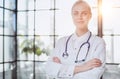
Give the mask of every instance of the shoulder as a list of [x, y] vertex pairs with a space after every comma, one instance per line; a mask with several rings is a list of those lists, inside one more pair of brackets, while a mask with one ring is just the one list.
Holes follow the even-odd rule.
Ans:
[[94, 43], [99, 44], [101, 44], [106, 45], [104, 39], [98, 36], [94, 35], [92, 36], [94, 40]]
[[60, 37], [56, 42], [56, 44], [62, 44], [66, 42], [69, 36], [62, 36], [64, 37]]
[[62, 36], [64, 37], [60, 37], [57, 41], [64, 41], [69, 37], [67, 36]]

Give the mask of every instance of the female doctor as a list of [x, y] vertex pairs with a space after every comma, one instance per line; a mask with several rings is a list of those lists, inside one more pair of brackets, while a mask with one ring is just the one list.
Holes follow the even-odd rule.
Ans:
[[103, 39], [97, 36], [93, 35], [92, 34], [89, 30], [88, 27], [89, 20], [90, 20], [92, 15], [91, 13], [91, 9], [89, 5], [84, 1], [83, 0], [79, 0], [73, 5], [72, 10], [72, 15], [73, 21], [76, 27], [75, 33], [71, 34], [70, 36], [66, 36], [59, 39], [54, 50], [54, 51], [50, 57], [46, 65], [46, 71], [47, 75], [55, 77], [55, 79], [100, 79], [104, 71], [105, 67], [105, 43]]

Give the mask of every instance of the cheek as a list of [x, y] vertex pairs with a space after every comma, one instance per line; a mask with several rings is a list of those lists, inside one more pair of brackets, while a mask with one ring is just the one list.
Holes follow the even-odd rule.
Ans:
[[86, 21], [88, 21], [92, 18], [90, 17], [84, 17], [85, 22]]
[[72, 17], [72, 20], [75, 21], [77, 19], [74, 17]]
[[90, 16], [87, 16], [83, 17], [83, 19], [89, 20], [90, 18]]
[[88, 17], [89, 21], [91, 19], [91, 15], [89, 15]]

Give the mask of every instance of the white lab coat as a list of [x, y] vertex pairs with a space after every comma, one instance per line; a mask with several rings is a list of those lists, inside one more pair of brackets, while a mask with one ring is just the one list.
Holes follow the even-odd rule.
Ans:
[[[79, 37], [74, 33], [70, 39], [68, 43], [68, 54], [69, 54], [68, 58], [63, 58], [62, 55], [65, 50], [65, 48], [66, 42], [69, 36], [64, 37], [59, 39], [53, 52], [48, 61], [46, 65], [46, 72], [49, 76], [56, 77], [55, 79], [100, 79], [100, 78], [103, 73], [105, 69], [105, 43], [103, 39], [97, 36], [93, 35], [91, 37], [89, 41], [90, 43], [90, 49], [85, 62], [77, 63], [74, 62], [76, 58], [78, 50], [79, 50], [80, 45], [87, 41], [88, 38], [90, 34], [90, 31], [89, 31], [83, 35], [84, 36]], [[73, 72], [74, 74], [74, 68], [76, 65], [80, 65], [86, 62], [91, 59], [94, 59], [92, 58], [97, 58], [101, 60], [103, 64], [101, 65], [103, 66], [99, 67], [83, 72], [81, 72], [79, 73], [74, 75]], [[84, 46], [79, 53], [79, 57], [77, 58], [82, 59], [84, 58], [86, 54], [86, 50], [85, 46]], [[54, 57], [57, 57], [61, 60], [61, 64], [56, 63], [52, 61], [53, 56]]]

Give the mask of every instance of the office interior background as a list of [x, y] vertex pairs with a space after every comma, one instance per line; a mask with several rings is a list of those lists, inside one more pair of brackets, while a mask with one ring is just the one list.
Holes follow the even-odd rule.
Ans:
[[[75, 28], [75, 27], [72, 21], [71, 15], [71, 11], [72, 4], [77, 0], [0, 0], [0, 79], [51, 79], [53, 78], [48, 78], [46, 74], [45, 73], [44, 66], [52, 50], [55, 46], [56, 41], [61, 37], [67, 35], [69, 35], [74, 32]], [[106, 69], [104, 74], [103, 75], [103, 79], [120, 79], [120, 47], [120, 15], [120, 0], [85, 0], [91, 5], [92, 9], [92, 18], [89, 25], [89, 29], [93, 32], [92, 33], [101, 37], [105, 40], [106, 44], [106, 65], [107, 69]]]

